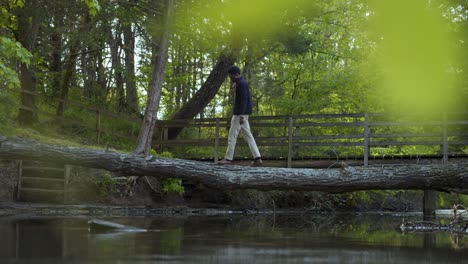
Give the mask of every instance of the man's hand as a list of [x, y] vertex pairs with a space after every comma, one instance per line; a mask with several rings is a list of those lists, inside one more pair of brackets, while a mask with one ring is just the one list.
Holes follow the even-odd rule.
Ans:
[[244, 123], [244, 116], [240, 115], [239, 121], [241, 125]]

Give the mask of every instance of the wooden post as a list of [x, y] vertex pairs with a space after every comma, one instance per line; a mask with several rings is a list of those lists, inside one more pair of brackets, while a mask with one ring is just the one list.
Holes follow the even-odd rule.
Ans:
[[363, 156], [364, 162], [364, 166], [368, 166], [369, 164], [369, 151], [370, 135], [369, 122], [369, 118], [368, 113], [365, 113], [364, 118], [365, 118], [364, 123], [364, 151]]
[[437, 193], [433, 190], [424, 190], [423, 205], [423, 217], [428, 218], [434, 217], [435, 215], [436, 194]]
[[20, 257], [20, 242], [21, 244], [20, 237], [20, 232], [19, 227], [20, 223], [19, 221], [15, 221], [15, 261], [18, 261]]
[[214, 156], [214, 161], [216, 164], [219, 160], [219, 129], [220, 131], [219, 122], [219, 118], [216, 118], [215, 136]]
[[[300, 146], [297, 142], [295, 146], [294, 144], [295, 157], [298, 158], [299, 156], [299, 150]], [[298, 126], [297, 125], [294, 132], [295, 138], [300, 137], [300, 127]]]
[[101, 114], [99, 109], [97, 110], [96, 111], [96, 130], [97, 134], [96, 139], [98, 145], [100, 144], [100, 140], [101, 124]]
[[293, 147], [293, 119], [290, 115], [288, 118], [288, 154], [287, 167], [290, 168], [292, 167], [292, 163]]
[[164, 142], [168, 140], [168, 127], [162, 126], [162, 134], [161, 149], [161, 154], [164, 150]]
[[155, 148], [158, 153], [162, 153], [162, 142], [163, 138], [162, 131], [162, 125], [160, 125], [160, 121], [158, 120], [157, 119], [155, 126], [155, 131], [157, 131], [157, 132], [153, 134], [156, 135], [156, 146]]
[[[424, 190], [423, 205], [423, 217], [429, 219], [434, 217], [435, 215], [436, 203], [436, 191], [432, 190]], [[447, 113], [443, 113], [441, 131], [442, 129], [442, 139], [441, 152], [443, 157], [442, 162], [443, 163], [448, 163], [448, 146], [447, 123]]]

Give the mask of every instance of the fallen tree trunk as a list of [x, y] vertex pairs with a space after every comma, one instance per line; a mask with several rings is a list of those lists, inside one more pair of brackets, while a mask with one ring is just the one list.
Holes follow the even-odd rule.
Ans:
[[229, 189], [286, 190], [300, 190], [321, 191], [335, 193], [364, 190], [405, 189], [427, 189], [468, 193], [468, 164], [410, 165], [385, 165], [362, 167], [348, 167], [344, 164], [343, 168], [331, 169], [299, 169], [233, 166], [221, 166], [211, 163], [178, 159], [172, 159], [120, 153], [110, 151], [85, 149], [44, 144], [34, 141], [0, 136], [0, 158], [5, 159], [33, 160], [75, 165], [103, 169], [129, 176], [145, 176], [170, 177], [199, 182], [212, 188]]

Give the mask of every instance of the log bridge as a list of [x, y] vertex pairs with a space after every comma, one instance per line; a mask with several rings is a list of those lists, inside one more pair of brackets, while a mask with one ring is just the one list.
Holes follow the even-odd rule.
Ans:
[[104, 150], [98, 150], [45, 144], [32, 140], [0, 136], [0, 159], [32, 160], [74, 165], [102, 169], [128, 176], [143, 176], [170, 177], [199, 182], [211, 188], [228, 189], [288, 190], [305, 190], [337, 193], [366, 190], [406, 189], [435, 190], [468, 194], [468, 163], [414, 164], [390, 165], [376, 165], [353, 167], [342, 163], [342, 168], [315, 169], [257, 167], [253, 168], [235, 165], [227, 166], [222, 166], [207, 162], [136, 155]]
[[[104, 169], [125, 176], [148, 176], [177, 178], [193, 182], [199, 182], [211, 188], [228, 189], [287, 190], [303, 190], [337, 193], [367, 190], [410, 189], [425, 190], [424, 204], [434, 203], [433, 190], [468, 194], [468, 160], [465, 155], [455, 161], [449, 160], [451, 147], [461, 150], [468, 145], [467, 118], [455, 119], [445, 114], [441, 120], [428, 120], [389, 122], [370, 118], [383, 118], [378, 115], [354, 114], [348, 115], [306, 116], [286, 117], [286, 123], [280, 118], [269, 119], [265, 117], [252, 118], [251, 126], [255, 132], [256, 126], [266, 122], [266, 132], [256, 132], [262, 134], [275, 129], [285, 131], [287, 136], [273, 137], [257, 137], [260, 146], [268, 152], [270, 147], [287, 148], [287, 168], [270, 167], [220, 166], [214, 163], [185, 159], [173, 159], [150, 156], [142, 156], [105, 150], [88, 149], [45, 144], [31, 140], [12, 137], [0, 136], [0, 159], [32, 160]], [[177, 124], [168, 122], [159, 123], [158, 128], [160, 137], [155, 144], [162, 150], [174, 150], [191, 145], [211, 147], [215, 152], [214, 162], [218, 159], [218, 147], [224, 142], [221, 134], [228, 132], [220, 129], [226, 125], [222, 125], [218, 118], [204, 123], [198, 120], [176, 122], [190, 130], [193, 125], [200, 133], [198, 140], [167, 140], [167, 129]], [[430, 145], [440, 147], [440, 162], [428, 164], [423, 162], [415, 164], [370, 164], [370, 149], [406, 145]], [[332, 148], [337, 160], [326, 168], [292, 168], [294, 157], [299, 155], [299, 148], [307, 147], [326, 150]], [[357, 147], [363, 151], [362, 163], [357, 165], [340, 158], [334, 148]], [[391, 126], [412, 126], [413, 132], [392, 132]], [[215, 137], [204, 139], [200, 136], [201, 132], [213, 135], [209, 130], [200, 126], [212, 127]], [[322, 122], [310, 121], [315, 118], [321, 118]], [[337, 118], [342, 121], [329, 121]], [[308, 133], [307, 128], [315, 129]], [[284, 127], [273, 122], [280, 122]], [[339, 131], [332, 130], [339, 127]]]

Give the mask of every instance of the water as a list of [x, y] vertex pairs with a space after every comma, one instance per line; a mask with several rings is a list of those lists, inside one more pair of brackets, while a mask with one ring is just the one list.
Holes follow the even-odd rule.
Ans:
[[468, 236], [459, 236], [448, 233], [412, 233], [402, 234], [399, 228], [403, 217], [371, 214], [373, 215], [319, 215], [215, 216], [138, 218], [100, 218], [105, 220], [148, 229], [148, 232], [89, 232], [87, 222], [88, 218], [60, 219], [29, 218], [25, 219], [0, 218], [0, 263], [142, 263], [280, 263], [468, 263]]

